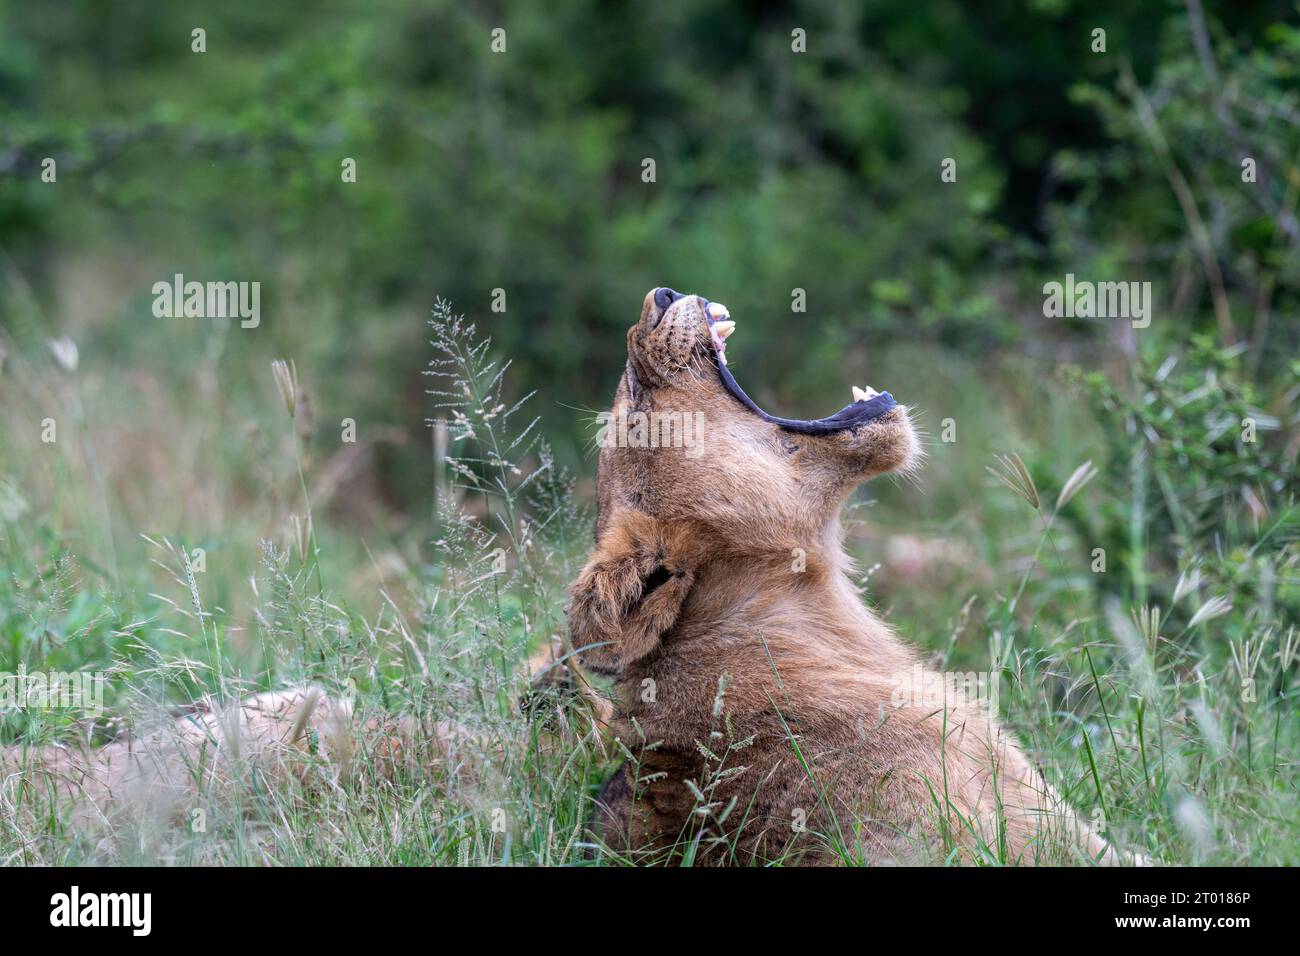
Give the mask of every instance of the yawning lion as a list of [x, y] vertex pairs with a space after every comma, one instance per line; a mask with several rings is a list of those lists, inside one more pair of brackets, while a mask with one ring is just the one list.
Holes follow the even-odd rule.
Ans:
[[[615, 680], [614, 731], [629, 756], [599, 794], [596, 828], [605, 845], [639, 860], [678, 853], [697, 862], [825, 861], [854, 859], [878, 862], [951, 858], [1021, 863], [1114, 858], [1107, 844], [1073, 816], [985, 709], [963, 699], [896, 701], [898, 673], [940, 678], [921, 669], [918, 655], [862, 603], [849, 577], [850, 562], [841, 545], [840, 509], [855, 487], [874, 476], [915, 467], [921, 453], [907, 410], [887, 392], [853, 388], [854, 403], [822, 420], [791, 420], [767, 414], [746, 395], [726, 366], [725, 345], [736, 324], [718, 303], [664, 288], [651, 291], [627, 337], [628, 355], [599, 457], [597, 547], [570, 590], [569, 634], [584, 667]], [[703, 420], [702, 448], [644, 439], [646, 423]]]

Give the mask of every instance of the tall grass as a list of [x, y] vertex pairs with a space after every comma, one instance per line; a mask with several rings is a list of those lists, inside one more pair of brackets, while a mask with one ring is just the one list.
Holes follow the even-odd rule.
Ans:
[[[590, 542], [591, 512], [545, 445], [530, 398], [509, 399], [508, 366], [469, 322], [439, 301], [431, 321], [430, 423], [445, 422], [446, 450], [427, 483], [445, 490], [418, 548], [364, 546], [309, 501], [314, 463], [274, 402], [311, 385], [284, 366], [267, 384], [259, 431], [267, 436], [266, 501], [240, 509], [233, 498], [204, 532], [176, 506], [198, 483], [210, 490], [240, 477], [217, 469], [192, 476], [164, 462], [141, 478], [163, 504], [150, 520], [130, 506], [129, 469], [99, 451], [129, 430], [96, 355], [69, 366], [50, 354], [11, 347], [0, 386], [7, 442], [0, 456], [0, 672], [93, 669], [109, 674], [106, 715], [95, 720], [67, 710], [17, 710], [0, 715], [0, 740], [29, 747], [112, 738], [128, 727], [158, 726], [190, 705], [310, 683], [355, 702], [364, 760], [355, 778], [320, 787], [271, 788], [251, 767], [234, 796], [202, 793], [177, 816], [125, 811], [87, 822], [63, 801], [12, 776], [0, 782], [0, 862], [15, 863], [409, 864], [413, 865], [629, 863], [589, 842], [584, 828], [595, 790], [626, 751], [607, 750], [562, 685], [539, 693], [530, 681], [529, 654], [563, 634], [564, 584], [574, 577]], [[1295, 509], [1276, 430], [1254, 449], [1220, 433], [1213, 408], [1261, 401], [1236, 393], [1223, 357], [1191, 356], [1188, 380], [1136, 367], [1137, 390], [1045, 383], [1042, 404], [1021, 384], [1023, 406], [995, 402], [951, 444], [934, 443], [927, 493], [889, 484], [867, 490], [850, 545], [874, 572], [862, 587], [941, 670], [981, 665], [1000, 674], [1003, 715], [1055, 787], [1112, 840], [1168, 863], [1300, 863], [1297, 783]], [[688, 864], [744, 806], [715, 804], [711, 792], [744, 762], [744, 741], [727, 741], [693, 783], [700, 809], [677, 857]], [[383, 768], [366, 720], [400, 718], [440, 757]], [[941, 388], [965, 397], [1020, 378], [952, 363]], [[847, 820], [828, 840], [844, 862], [863, 861]], [[61, 423], [58, 442], [43, 445], [33, 424], [50, 413]], [[1163, 458], [1160, 441], [1210, 450], [1210, 457]], [[989, 864], [1007, 860], [994, 832], [980, 855]], [[938, 391], [919, 398], [940, 420], [949, 397]], [[725, 681], [715, 717], [726, 728]], [[1193, 394], [1212, 378], [1216, 395]]]

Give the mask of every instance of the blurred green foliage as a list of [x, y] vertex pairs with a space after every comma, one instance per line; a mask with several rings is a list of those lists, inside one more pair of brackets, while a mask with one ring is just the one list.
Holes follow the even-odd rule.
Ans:
[[[87, 460], [149, 477], [95, 496], [127, 503], [102, 519], [117, 545], [139, 532], [217, 534], [224, 513], [267, 535], [297, 498], [293, 480], [270, 466], [296, 429], [307, 442], [312, 474], [357, 473], [337, 441], [337, 422], [354, 418], [367, 453], [361, 485], [319, 497], [337, 525], [368, 531], [376, 503], [404, 521], [419, 522], [430, 494], [425, 313], [440, 295], [468, 313], [512, 361], [507, 402], [537, 389], [541, 429], [561, 463], [589, 478], [590, 411], [604, 407], [623, 362], [624, 335], [646, 290], [661, 283], [726, 301], [742, 326], [730, 352], [738, 375], [760, 404], [787, 415], [822, 415], [846, 401], [849, 381], [889, 389], [916, 408], [934, 437], [953, 419], [965, 441], [960, 468], [935, 446], [925, 513], [888, 488], [876, 490], [907, 525], [988, 520], [968, 509], [969, 475], [1027, 424], [1039, 447], [1024, 450], [1035, 472], [1066, 475], [1081, 447], [1078, 397], [1050, 373], [1061, 360], [1089, 368], [1097, 432], [1089, 447], [1151, 509], [1143, 541], [1133, 541], [1128, 496], [1079, 522], [1127, 565], [1124, 586], [1143, 599], [1150, 542], [1170, 572], [1206, 551], [1227, 520], [1200, 488], [1146, 488], [1154, 473], [1188, 476], [1216, 466], [1233, 434], [1211, 424], [1250, 412], [1263, 420], [1257, 454], [1207, 481], [1258, 515], [1287, 500], [1296, 449], [1288, 441], [1300, 301], [1298, 19], [1288, 3], [1155, 5], [1146, 3], [831, 4], [495, 5], [376, 3], [172, 5], [69, 3], [49, 7], [0, 1], [0, 324], [21, 353], [46, 357], [46, 339], [69, 334], [82, 353], [75, 416]], [[192, 279], [261, 281], [263, 320], [256, 330], [214, 320], [154, 318], [150, 288], [179, 272]], [[1082, 279], [1151, 281], [1154, 322], [1044, 319], [1041, 287], [1070, 271]], [[309, 405], [292, 427], [262, 427], [275, 398], [266, 367], [271, 357], [295, 358]], [[66, 392], [11, 362], [7, 366], [37, 421]], [[1144, 436], [1165, 468], [1125, 479]], [[363, 556], [346, 538], [327, 550], [347, 569]], [[1152, 402], [1153, 373], [1173, 356], [1181, 362]], [[59, 496], [60, 470], [33, 508], [43, 514]], [[58, 161], [57, 183], [41, 181], [43, 158]], [[940, 181], [941, 162], [956, 158], [957, 182]], [[791, 312], [793, 289], [805, 290], [808, 312]], [[356, 160], [356, 182], [340, 175], [345, 157]], [[13, 456], [45, 460], [16, 439]], [[794, 30], [804, 31], [807, 53], [791, 50]], [[1255, 182], [1242, 182], [1244, 157], [1255, 162]], [[505, 29], [505, 52], [493, 52], [494, 28]], [[644, 159], [655, 160], [655, 182], [642, 181]], [[200, 26], [207, 52], [191, 49]]]
[[[1038, 352], [1083, 334], [1107, 339], [1109, 328], [1043, 328], [1040, 285], [1063, 272], [1155, 280], [1167, 330], [1206, 327], [1210, 299], [1195, 277], [1176, 286], [1187, 265], [1183, 223], [1157, 154], [1143, 141], [1116, 79], [1127, 60], [1141, 85], [1156, 82], [1165, 134], [1196, 186], [1214, 184], [1225, 205], [1208, 213], [1235, 303], [1253, 305], [1262, 271], [1275, 272], [1287, 307], [1295, 305], [1294, 240], [1283, 265], [1267, 212], [1281, 207], [1297, 141], [1295, 123], [1273, 101], [1294, 88], [1297, 39], [1289, 3], [1210, 4], [1209, 28], [1221, 58], [1217, 85], [1201, 72], [1181, 7], [1135, 2], [780, 4], [435, 4], [388, 1], [364, 4], [0, 3], [0, 233], [10, 285], [18, 274], [32, 299], [5, 296], [0, 319], [16, 336], [49, 334], [51, 321], [127, 366], [167, 355], [171, 386], [182, 388], [212, 331], [201, 321], [153, 319], [148, 288], [168, 277], [262, 281], [264, 326], [229, 336], [220, 371], [228, 391], [258, 388], [267, 357], [291, 354], [320, 393], [323, 418], [398, 424], [420, 439], [383, 460], [383, 483], [406, 501], [428, 406], [419, 386], [424, 311], [442, 294], [480, 320], [515, 365], [520, 390], [545, 385], [546, 429], [564, 460], [583, 447], [581, 408], [603, 406], [621, 367], [622, 335], [646, 290], [661, 283], [726, 301], [744, 326], [735, 355], [754, 395], [792, 414], [824, 414], [842, 399], [833, 367], [888, 340], [934, 340], [974, 355], [995, 348]], [[1249, 197], [1228, 187], [1239, 162], [1213, 127], [1212, 96], [1228, 90], [1235, 115], [1264, 111], [1243, 130], [1268, 172]], [[103, 261], [81, 308], [68, 310], [65, 268]], [[1257, 347], [1273, 353], [1295, 344], [1273, 324]], [[43, 157], [58, 160], [58, 184], [40, 182]], [[945, 157], [957, 159], [958, 182], [939, 182]], [[790, 312], [792, 289], [806, 289], [808, 312]], [[1107, 29], [1107, 53], [1090, 50], [1095, 27]], [[343, 158], [357, 160], [357, 182], [342, 182]], [[792, 53], [792, 30], [806, 30], [807, 53]], [[191, 52], [193, 28], [206, 30], [206, 53]], [[506, 52], [492, 52], [493, 28], [506, 29]], [[496, 288], [505, 290], [506, 312], [488, 312]], [[643, 159], [656, 160], [656, 182], [642, 182]]]

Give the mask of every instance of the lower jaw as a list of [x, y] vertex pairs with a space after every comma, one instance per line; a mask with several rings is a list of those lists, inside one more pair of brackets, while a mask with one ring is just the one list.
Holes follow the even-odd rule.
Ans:
[[890, 393], [882, 392], [864, 401], [856, 401], [830, 416], [819, 419], [788, 419], [770, 415], [753, 402], [736, 381], [725, 363], [719, 361], [715, 352], [713, 359], [724, 388], [736, 399], [764, 420], [790, 431], [807, 434], [829, 434], [859, 427], [882, 417], [898, 405]]

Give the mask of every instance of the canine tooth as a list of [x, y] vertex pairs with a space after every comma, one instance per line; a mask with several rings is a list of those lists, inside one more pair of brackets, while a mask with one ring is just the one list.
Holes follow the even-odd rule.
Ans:
[[721, 303], [713, 302], [708, 305], [709, 315], [716, 320], [729, 314], [727, 307]]
[[725, 339], [734, 331], [735, 325], [734, 321], [727, 320], [723, 321], [715, 322], [712, 327], [713, 330], [720, 339]]
[[866, 401], [874, 397], [879, 394], [874, 388], [868, 387], [864, 389], [856, 386], [852, 386], [852, 394], [855, 401]]

